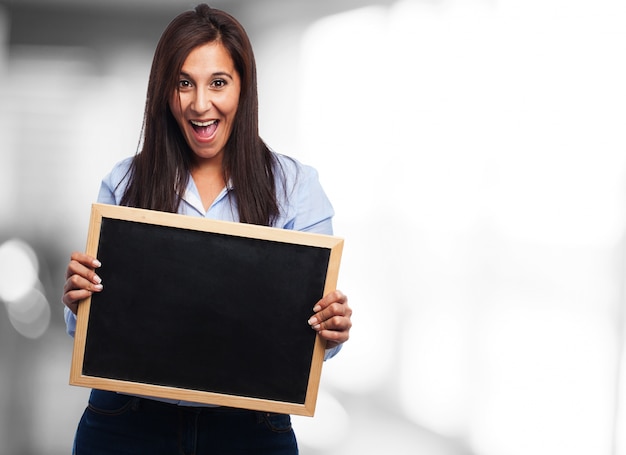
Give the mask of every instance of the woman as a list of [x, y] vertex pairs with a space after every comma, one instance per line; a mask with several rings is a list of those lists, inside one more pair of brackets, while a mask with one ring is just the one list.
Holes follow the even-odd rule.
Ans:
[[[319, 183], [315, 170], [270, 150], [259, 137], [256, 68], [251, 46], [244, 28], [230, 15], [202, 4], [174, 19], [165, 30], [156, 49], [149, 80], [143, 130], [143, 142], [139, 153], [117, 164], [102, 182], [98, 202], [327, 234], [332, 234], [332, 207]], [[94, 389], [78, 427], [74, 447], [75, 454], [115, 454], [240, 453], [295, 454], [298, 450], [289, 416], [131, 396]], [[308, 323], [327, 343], [326, 358], [332, 357], [349, 337], [352, 311], [344, 294], [336, 290], [318, 302]], [[68, 333], [74, 334], [78, 302], [105, 288], [95, 270], [101, 265], [97, 259], [82, 253], [73, 253], [67, 271], [63, 299]]]

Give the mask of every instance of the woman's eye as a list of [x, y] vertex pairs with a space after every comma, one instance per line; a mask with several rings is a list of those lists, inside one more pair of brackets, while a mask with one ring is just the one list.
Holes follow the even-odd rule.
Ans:
[[187, 80], [180, 80], [178, 85], [180, 89], [181, 88], [187, 88], [191, 87], [191, 83]]
[[217, 79], [213, 81], [211, 85], [216, 88], [222, 88], [226, 85], [226, 81], [222, 79]]

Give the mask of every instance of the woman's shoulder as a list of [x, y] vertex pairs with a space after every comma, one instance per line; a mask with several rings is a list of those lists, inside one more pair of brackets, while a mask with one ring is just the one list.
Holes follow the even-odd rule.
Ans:
[[130, 156], [115, 163], [111, 170], [106, 174], [102, 181], [98, 198], [99, 202], [114, 204], [118, 204], [126, 188], [128, 182], [129, 172], [134, 157]]
[[127, 177], [134, 158], [134, 156], [129, 156], [115, 163], [111, 169], [105, 177], [104, 180], [117, 186]]
[[115, 175], [123, 175], [127, 174], [133, 161], [136, 156], [128, 156], [116, 162], [111, 169], [110, 174]]
[[320, 183], [317, 171], [314, 167], [304, 164], [295, 158], [279, 154], [275, 154], [278, 169], [276, 173], [277, 185], [277, 193], [281, 214], [275, 225], [282, 228], [326, 234], [332, 234], [332, 225], [331, 220], [335, 212]]

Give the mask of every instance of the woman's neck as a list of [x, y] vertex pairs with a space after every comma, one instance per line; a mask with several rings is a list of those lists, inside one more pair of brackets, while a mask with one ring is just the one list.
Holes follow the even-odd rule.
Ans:
[[222, 191], [226, 184], [224, 174], [221, 163], [205, 162], [201, 163], [197, 163], [191, 170], [191, 175], [198, 190], [205, 211], [207, 211], [216, 198]]

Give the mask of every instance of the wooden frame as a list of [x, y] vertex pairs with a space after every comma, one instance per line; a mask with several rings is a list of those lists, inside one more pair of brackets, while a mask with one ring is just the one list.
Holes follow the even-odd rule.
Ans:
[[104, 291], [94, 294], [79, 305], [69, 384], [131, 394], [271, 412], [314, 416], [326, 343], [306, 323], [317, 300], [336, 288], [344, 239], [338, 237], [102, 204], [93, 203], [86, 252], [102, 261], [98, 274], [103, 278]]

